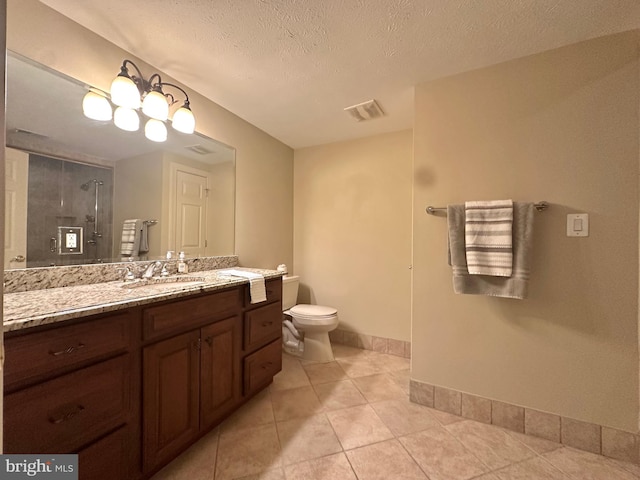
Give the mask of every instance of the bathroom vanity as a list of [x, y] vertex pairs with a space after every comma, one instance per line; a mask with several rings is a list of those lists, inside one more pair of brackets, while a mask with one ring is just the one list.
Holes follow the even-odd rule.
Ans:
[[[28, 295], [56, 304], [56, 294], [85, 299], [93, 287], [96, 295], [106, 298], [111, 294], [112, 302], [62, 311], [57, 315], [43, 315], [20, 322], [5, 322], [4, 453], [79, 453], [80, 479], [131, 479], [148, 478], [227, 417], [241, 405], [268, 385], [281, 366], [282, 281], [278, 273], [269, 271], [272, 277], [266, 280], [267, 302], [252, 304], [246, 279], [221, 279], [217, 274], [203, 275], [204, 281], [196, 286], [167, 288], [160, 291], [122, 288], [122, 281], [15, 294], [15, 302], [29, 302]], [[9, 293], [8, 302], [14, 301]]]

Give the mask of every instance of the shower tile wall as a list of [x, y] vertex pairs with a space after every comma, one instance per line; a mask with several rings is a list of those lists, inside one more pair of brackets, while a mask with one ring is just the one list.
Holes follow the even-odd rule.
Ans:
[[[93, 166], [31, 154], [29, 160], [27, 228], [28, 233], [27, 246], [27, 267], [87, 263], [98, 263], [111, 258], [112, 229], [113, 177], [112, 169]], [[51, 251], [50, 244], [52, 238], [57, 238], [57, 226], [78, 226], [84, 229], [83, 254], [63, 255]], [[104, 184], [99, 187], [98, 216], [98, 231], [102, 237], [93, 238], [95, 209], [95, 192], [94, 179]], [[90, 181], [87, 189], [80, 187]]]

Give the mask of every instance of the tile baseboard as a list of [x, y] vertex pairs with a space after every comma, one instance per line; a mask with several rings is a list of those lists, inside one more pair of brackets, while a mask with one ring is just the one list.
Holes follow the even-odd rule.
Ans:
[[411, 358], [411, 342], [376, 336], [361, 334], [346, 330], [336, 329], [328, 333], [332, 343], [373, 351], [381, 353], [389, 354], [405, 358]]
[[620, 430], [600, 425], [584, 422], [554, 414], [468, 394], [458, 391], [410, 380], [410, 400], [415, 403], [477, 421], [498, 426], [510, 430], [532, 436], [546, 439], [567, 446], [635, 464], [640, 464], [640, 434]]

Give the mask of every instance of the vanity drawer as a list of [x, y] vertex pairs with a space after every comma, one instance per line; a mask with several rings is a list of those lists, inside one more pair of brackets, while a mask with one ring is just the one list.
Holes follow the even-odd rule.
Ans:
[[281, 278], [267, 280], [265, 283], [266, 296], [267, 298], [266, 302], [262, 302], [255, 304], [251, 304], [250, 292], [250, 288], [247, 284], [244, 288], [244, 303], [247, 308], [251, 308], [273, 302], [280, 301], [282, 297], [282, 282]]
[[126, 354], [11, 394], [4, 396], [4, 453], [69, 453], [76, 452], [78, 448], [91, 442], [107, 432], [125, 423], [129, 406], [130, 383], [129, 378], [130, 355]]
[[280, 303], [274, 303], [246, 312], [244, 320], [244, 340], [243, 344], [245, 352], [252, 351], [270, 341], [281, 338], [282, 324], [282, 312]]
[[244, 358], [244, 394], [246, 395], [255, 391], [271, 382], [274, 375], [281, 370], [282, 362], [282, 346], [280, 340], [276, 340], [254, 353]]
[[240, 312], [242, 305], [242, 292], [240, 287], [190, 299], [181, 299], [175, 302], [154, 307], [143, 309], [143, 339], [146, 340], [164, 337], [170, 334], [178, 334], [202, 325]]
[[123, 427], [116, 431], [78, 452], [78, 463], [80, 479], [95, 480], [106, 480], [123, 479], [128, 478], [127, 469], [126, 427]]
[[13, 383], [27, 384], [29, 380], [55, 372], [66, 370], [94, 359], [104, 358], [109, 355], [124, 352], [129, 346], [131, 325], [135, 317], [127, 312], [68, 326], [12, 337], [5, 338], [6, 361], [4, 366], [5, 372], [5, 386], [11, 388]]

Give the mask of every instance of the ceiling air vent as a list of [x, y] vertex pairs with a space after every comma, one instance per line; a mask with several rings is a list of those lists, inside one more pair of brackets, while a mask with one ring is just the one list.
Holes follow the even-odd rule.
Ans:
[[184, 147], [187, 149], [197, 154], [202, 155], [207, 155], [215, 152], [212, 150], [210, 150], [199, 144], [195, 145]]
[[374, 99], [355, 105], [343, 109], [352, 116], [357, 122], [365, 121], [381, 117], [385, 115], [380, 107]]

